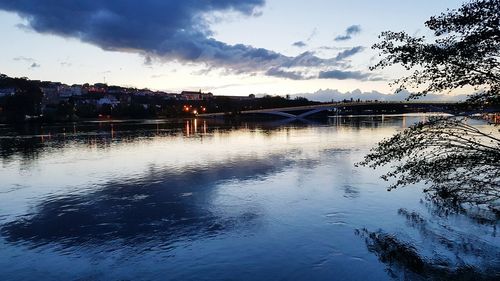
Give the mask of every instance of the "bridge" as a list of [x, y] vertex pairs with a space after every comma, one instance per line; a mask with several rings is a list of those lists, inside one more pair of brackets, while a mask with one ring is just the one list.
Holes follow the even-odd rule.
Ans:
[[[413, 109], [420, 109], [425, 108], [431, 111], [449, 111], [447, 107], [456, 105], [458, 103], [444, 102], [430, 102], [421, 101], [417, 102], [346, 102], [328, 103], [313, 105], [292, 107], [274, 108], [264, 109], [244, 110], [237, 113], [241, 115], [262, 114], [271, 115], [294, 119], [304, 119], [320, 112], [329, 111], [336, 114], [351, 110], [358, 108], [364, 108], [368, 110], [376, 108], [379, 109], [383, 108], [388, 109], [402, 108]], [[229, 113], [221, 113], [209, 113], [199, 114], [198, 117], [205, 118], [212, 118], [225, 116]]]

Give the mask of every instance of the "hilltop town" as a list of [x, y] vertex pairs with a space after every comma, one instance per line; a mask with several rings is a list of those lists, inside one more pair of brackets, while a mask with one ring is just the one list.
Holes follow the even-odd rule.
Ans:
[[0, 121], [7, 122], [15, 122], [28, 120], [57, 121], [73, 121], [81, 119], [102, 118], [149, 118], [153, 117], [162, 118], [184, 117], [193, 116], [200, 113], [217, 112], [233, 113], [242, 110], [267, 108], [272, 107], [310, 105], [315, 104], [304, 98], [296, 98], [292, 99], [278, 96], [265, 96], [257, 99], [254, 94], [247, 96], [218, 96], [201, 90], [195, 91], [183, 91], [179, 93], [173, 93], [109, 85], [103, 83], [75, 85], [69, 85], [59, 82], [32, 80], [25, 78], [13, 78], [0, 74]]

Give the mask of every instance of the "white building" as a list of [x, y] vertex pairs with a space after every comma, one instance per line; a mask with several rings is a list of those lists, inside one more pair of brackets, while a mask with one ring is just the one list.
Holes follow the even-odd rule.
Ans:
[[182, 91], [180, 95], [180, 96], [182, 100], [195, 101], [209, 100], [209, 99], [213, 98], [213, 94], [211, 93], [202, 93], [201, 90], [199, 92], [191, 91]]
[[112, 107], [116, 106], [120, 104], [120, 102], [115, 96], [109, 95], [107, 95], [97, 100], [97, 104], [99, 107], [105, 105], [111, 105]]

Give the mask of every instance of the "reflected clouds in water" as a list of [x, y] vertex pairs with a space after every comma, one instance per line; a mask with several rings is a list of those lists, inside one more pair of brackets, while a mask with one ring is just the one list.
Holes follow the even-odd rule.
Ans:
[[110, 182], [88, 193], [47, 197], [35, 207], [33, 213], [20, 217], [1, 226], [2, 235], [11, 243], [28, 243], [35, 247], [50, 243], [57, 243], [64, 247], [83, 246], [95, 246], [105, 242], [118, 241], [126, 245], [134, 245], [154, 241], [160, 247], [167, 246], [177, 240], [195, 238], [207, 238], [234, 231], [240, 228], [249, 228], [258, 226], [262, 212], [255, 203], [248, 205], [243, 204], [234, 209], [228, 209], [214, 204], [214, 196], [217, 196], [217, 184], [226, 181], [234, 181], [257, 180], [276, 173], [293, 164], [294, 160], [282, 155], [270, 155], [264, 159], [258, 158], [240, 158], [198, 169], [189, 169], [179, 172], [175, 172], [158, 169], [153, 169], [146, 175], [139, 179], [128, 181]]

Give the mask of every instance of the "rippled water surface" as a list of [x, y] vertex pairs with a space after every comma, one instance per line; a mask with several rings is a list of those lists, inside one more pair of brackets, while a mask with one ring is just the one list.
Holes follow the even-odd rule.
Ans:
[[383, 171], [353, 166], [380, 140], [425, 117], [421, 116], [372, 116], [333, 119], [321, 124], [281, 123], [250, 123], [228, 124], [207, 120], [92, 122], [47, 126], [0, 127], [0, 280], [369, 280], [463, 278], [474, 276], [493, 280], [500, 276], [500, 243], [497, 232], [497, 221], [452, 214], [424, 199], [419, 186], [386, 192], [387, 184], [378, 177]]

